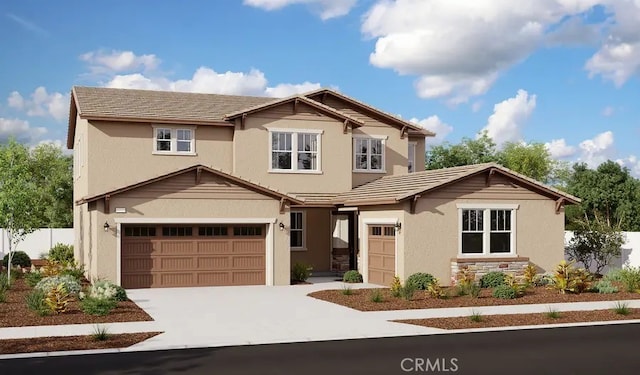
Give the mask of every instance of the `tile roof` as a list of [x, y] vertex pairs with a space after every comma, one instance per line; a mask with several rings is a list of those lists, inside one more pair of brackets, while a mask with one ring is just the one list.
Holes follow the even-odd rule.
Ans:
[[366, 202], [385, 204], [395, 203], [425, 192], [490, 169], [494, 169], [521, 180], [526, 183], [549, 193], [566, 199], [573, 203], [579, 203], [580, 199], [511, 170], [495, 163], [485, 163], [472, 165], [424, 171], [399, 175], [385, 176], [364, 185], [355, 188], [348, 192], [340, 194], [336, 197], [335, 202], [347, 205], [361, 204]]
[[340, 194], [338, 193], [288, 193], [295, 197], [304, 201], [304, 206], [334, 206], [334, 202], [335, 198]]
[[222, 122], [226, 114], [244, 108], [274, 101], [273, 97], [240, 96], [228, 95], [142, 90], [87, 87], [77, 86], [73, 88], [73, 93], [79, 113], [83, 118], [108, 118], [154, 120], [172, 120], [185, 122], [208, 123]]

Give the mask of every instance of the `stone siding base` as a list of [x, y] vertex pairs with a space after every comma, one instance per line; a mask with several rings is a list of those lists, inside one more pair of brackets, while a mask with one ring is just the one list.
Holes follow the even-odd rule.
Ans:
[[332, 251], [331, 271], [336, 272], [345, 272], [349, 270], [349, 248], [342, 248], [336, 249], [335, 247]]
[[455, 258], [451, 259], [451, 285], [456, 285], [456, 276], [459, 271], [466, 270], [474, 273], [476, 281], [479, 281], [482, 276], [490, 272], [501, 272], [514, 275], [515, 277], [523, 276], [524, 270], [529, 264], [529, 257], [519, 257], [515, 258]]

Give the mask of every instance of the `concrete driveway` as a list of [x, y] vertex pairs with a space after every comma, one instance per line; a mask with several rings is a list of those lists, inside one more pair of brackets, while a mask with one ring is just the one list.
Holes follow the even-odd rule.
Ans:
[[[325, 282], [308, 285], [284, 286], [203, 287], [193, 288], [145, 289], [127, 291], [129, 297], [154, 318], [156, 327], [165, 333], [130, 348], [130, 350], [146, 350], [185, 347], [203, 347], [329, 340], [412, 335], [433, 333], [441, 330], [389, 322], [377, 314], [368, 314], [305, 296], [310, 292], [325, 289], [341, 289], [342, 282]], [[361, 284], [353, 287], [374, 287], [372, 285]]]

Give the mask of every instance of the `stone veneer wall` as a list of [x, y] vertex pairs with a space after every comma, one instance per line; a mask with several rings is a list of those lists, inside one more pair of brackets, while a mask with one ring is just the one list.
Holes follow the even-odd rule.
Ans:
[[345, 272], [349, 270], [349, 248], [334, 248], [332, 252], [331, 271], [336, 272]]
[[529, 265], [529, 257], [518, 257], [516, 258], [451, 258], [451, 285], [455, 285], [455, 278], [458, 272], [464, 269], [474, 272], [476, 281], [479, 281], [482, 276], [490, 272], [501, 272], [514, 274], [514, 276], [522, 276], [525, 268]]

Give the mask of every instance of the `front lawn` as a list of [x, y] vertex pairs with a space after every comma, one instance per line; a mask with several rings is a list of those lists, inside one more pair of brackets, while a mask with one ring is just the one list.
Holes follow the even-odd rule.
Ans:
[[[437, 308], [464, 307], [528, 304], [542, 304], [570, 302], [613, 301], [636, 299], [640, 299], [640, 293], [619, 292], [608, 294], [586, 292], [579, 294], [561, 294], [557, 291], [543, 286], [529, 288], [523, 296], [512, 299], [493, 298], [491, 289], [482, 289], [477, 298], [467, 295], [458, 297], [455, 288], [445, 286], [443, 290], [451, 297], [445, 298], [432, 298], [426, 291], [420, 290], [416, 291], [410, 300], [392, 296], [390, 288], [380, 289], [351, 289], [348, 295], [344, 290], [326, 290], [309, 293], [311, 297], [348, 307], [361, 311], [376, 311]], [[373, 302], [372, 295], [380, 293], [382, 298], [374, 298], [380, 302]]]

